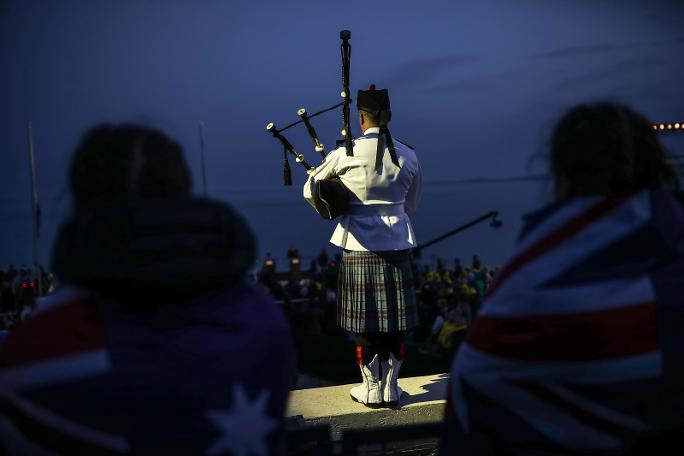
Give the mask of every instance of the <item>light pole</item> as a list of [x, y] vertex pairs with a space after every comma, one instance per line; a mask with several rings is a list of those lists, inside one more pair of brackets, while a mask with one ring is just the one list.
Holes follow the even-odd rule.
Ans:
[[27, 125], [27, 134], [30, 172], [31, 184], [32, 206], [33, 230], [34, 267], [37, 280], [37, 296], [42, 296], [42, 281], [41, 272], [39, 266], [38, 240], [39, 234], [39, 207], [37, 201], [36, 179], [35, 170], [34, 148], [32, 130], [32, 123], [29, 121]]
[[207, 199], [206, 177], [205, 158], [205, 151], [204, 128], [204, 123], [200, 120], [198, 123], [200, 139], [200, 153], [201, 157], [202, 177], [204, 198]]

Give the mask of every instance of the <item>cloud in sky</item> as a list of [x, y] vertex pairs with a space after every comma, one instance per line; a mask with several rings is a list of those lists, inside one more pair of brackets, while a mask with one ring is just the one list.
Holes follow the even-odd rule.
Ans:
[[420, 85], [450, 73], [452, 70], [466, 67], [470, 67], [482, 61], [477, 55], [459, 54], [440, 57], [421, 58], [391, 66], [387, 80], [389, 84], [403, 85], [404, 84], [413, 84]]
[[612, 53], [618, 51], [624, 51], [633, 49], [638, 47], [638, 45], [630, 44], [597, 44], [595, 45], [566, 47], [544, 52], [529, 55], [534, 58], [545, 59], [555, 59], [572, 58], [580, 56], [597, 54]]
[[653, 55], [647, 55], [639, 57], [624, 59], [585, 73], [561, 79], [552, 85], [552, 88], [558, 90], [580, 89], [588, 87], [596, 87], [597, 85], [611, 80], [622, 81], [629, 75], [661, 69], [667, 65], [667, 59]]
[[467, 92], [475, 95], [479, 95], [483, 92], [495, 89], [500, 85], [498, 83], [506, 76], [502, 74], [486, 74], [484, 75], [470, 75], [466, 77], [436, 84], [425, 88], [424, 91], [428, 93], [461, 92]]

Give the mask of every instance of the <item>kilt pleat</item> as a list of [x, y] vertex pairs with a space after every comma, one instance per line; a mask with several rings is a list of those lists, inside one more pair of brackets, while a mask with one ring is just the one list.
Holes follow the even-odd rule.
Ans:
[[407, 250], [387, 252], [344, 251], [338, 277], [338, 292], [337, 296], [338, 310], [338, 325], [345, 330], [358, 333], [369, 332], [386, 332], [408, 330], [418, 325], [418, 319], [415, 292], [410, 257]]

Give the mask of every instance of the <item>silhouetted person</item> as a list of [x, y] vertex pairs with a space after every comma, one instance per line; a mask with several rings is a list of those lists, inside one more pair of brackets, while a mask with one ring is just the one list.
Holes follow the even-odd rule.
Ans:
[[263, 265], [262, 272], [272, 274], [276, 272], [276, 263], [275, 259], [272, 258], [270, 253], [267, 253], [263, 263]]
[[295, 259], [299, 259], [300, 257], [298, 250], [293, 244], [288, 251], [287, 253], [288, 259], [292, 260]]
[[61, 226], [54, 246], [53, 267], [63, 284], [27, 320], [16, 326], [0, 348], [0, 424], [0, 441], [9, 454], [35, 454], [39, 448], [67, 454], [129, 453], [153, 454], [285, 454], [283, 420], [288, 391], [295, 376], [293, 347], [285, 319], [273, 301], [243, 278], [255, 260], [255, 239], [247, 223], [226, 204], [190, 197], [190, 175], [180, 146], [160, 133], [143, 127], [102, 125], [87, 132], [73, 156], [69, 178], [75, 211]]
[[454, 265], [454, 273], [457, 278], [463, 273], [463, 266], [462, 266], [460, 258], [455, 258]]
[[[684, 370], [682, 366], [684, 307], [684, 212], [672, 195], [679, 182], [650, 123], [630, 109], [613, 103], [580, 106], [569, 111], [555, 127], [551, 141], [550, 167], [554, 182], [556, 202], [528, 216], [514, 255], [501, 270], [456, 357], [452, 370], [441, 450], [444, 455], [526, 454], [545, 455], [621, 453], [631, 448], [634, 454], [682, 454], [681, 432], [684, 421]], [[663, 441], [670, 445], [665, 453]]]
[[321, 271], [325, 269], [327, 266], [329, 259], [328, 255], [325, 249], [322, 249], [321, 252], [318, 257], [317, 260], [318, 265]]
[[21, 319], [23, 312], [33, 308], [35, 302], [36, 288], [36, 283], [31, 270], [21, 269], [13, 281], [13, 288], [15, 296], [15, 320]]
[[472, 260], [472, 269], [476, 271], [479, 271], [481, 267], [481, 263], [478, 255], [473, 255]]

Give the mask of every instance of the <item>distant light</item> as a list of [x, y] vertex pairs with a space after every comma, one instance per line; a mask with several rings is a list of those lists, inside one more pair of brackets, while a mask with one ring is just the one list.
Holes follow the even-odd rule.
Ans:
[[680, 133], [684, 128], [684, 122], [680, 121], [678, 122], [666, 123], [662, 123], [652, 124], [652, 128], [656, 131], [661, 131], [661, 132], [665, 131], [673, 133]]
[[341, 129], [341, 134], [342, 136], [346, 136], [346, 131], [344, 128], [342, 131]]

